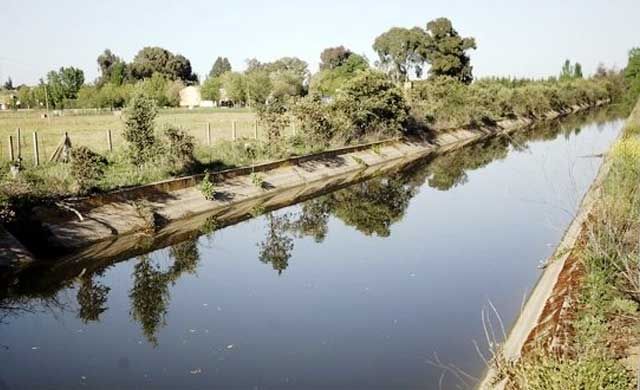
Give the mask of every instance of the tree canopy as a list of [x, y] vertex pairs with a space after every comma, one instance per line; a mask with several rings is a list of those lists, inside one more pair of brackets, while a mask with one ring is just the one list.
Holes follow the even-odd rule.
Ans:
[[393, 80], [397, 82], [408, 81], [410, 73], [414, 73], [416, 77], [420, 77], [423, 71], [425, 39], [426, 39], [425, 33], [421, 28], [417, 27], [410, 29], [398, 27], [394, 27], [376, 38], [373, 47], [374, 51], [378, 54], [380, 67], [386, 70]]
[[232, 71], [231, 65], [227, 57], [217, 57], [209, 73], [209, 77], [214, 78], [219, 77], [226, 72]]
[[327, 48], [323, 50], [320, 56], [321, 62], [319, 68], [321, 70], [330, 69], [334, 69], [344, 64], [349, 57], [353, 54], [349, 49], [347, 49], [343, 46], [336, 47]]
[[427, 23], [426, 29], [415, 27], [410, 29], [399, 27], [394, 27], [377, 37], [374, 43], [373, 48], [379, 56], [379, 64], [396, 82], [407, 81], [412, 74], [419, 78], [422, 76], [425, 63], [430, 64], [429, 77], [448, 76], [453, 77], [466, 84], [470, 84], [473, 79], [472, 74], [472, 69], [467, 51], [476, 48], [475, 39], [471, 37], [462, 38], [454, 28], [450, 20], [446, 18], [438, 18]]
[[172, 80], [180, 79], [186, 84], [192, 84], [197, 82], [197, 77], [192, 71], [190, 60], [181, 55], [175, 55], [166, 49], [158, 47], [145, 47], [138, 52], [130, 66], [131, 68], [131, 73], [134, 78], [139, 80], [151, 77], [155, 73], [163, 74]]
[[471, 37], [462, 38], [454, 28], [450, 20], [446, 18], [438, 18], [427, 23], [426, 30], [426, 37], [424, 53], [426, 61], [430, 66], [429, 73], [430, 77], [447, 76], [453, 77], [466, 84], [470, 84], [473, 80], [472, 69], [467, 51], [471, 49], [476, 49], [475, 39]]

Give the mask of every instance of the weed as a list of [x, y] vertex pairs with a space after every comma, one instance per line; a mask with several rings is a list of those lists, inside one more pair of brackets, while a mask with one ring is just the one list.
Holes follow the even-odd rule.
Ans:
[[210, 180], [210, 177], [208, 172], [207, 172], [199, 185], [199, 187], [200, 191], [206, 200], [214, 200], [216, 192], [214, 183]]
[[258, 188], [262, 189], [264, 188], [265, 180], [264, 182], [265, 175], [261, 173], [257, 172], [252, 172], [250, 175], [250, 179], [253, 185]]

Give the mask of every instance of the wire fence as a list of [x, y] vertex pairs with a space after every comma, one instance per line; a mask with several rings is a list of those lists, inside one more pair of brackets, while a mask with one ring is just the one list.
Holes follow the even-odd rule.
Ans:
[[[86, 146], [99, 153], [106, 153], [114, 151], [124, 146], [123, 129], [119, 128], [99, 130], [95, 129], [87, 130], [76, 129], [72, 130], [53, 130], [37, 131], [24, 128], [17, 128], [15, 132], [0, 139], [0, 161], [8, 161], [17, 159], [19, 155], [26, 164], [47, 162], [67, 134], [73, 146]], [[255, 139], [266, 140], [266, 129], [256, 120], [236, 120], [230, 121], [220, 120], [199, 123], [189, 128], [185, 128], [170, 121], [158, 124], [159, 130], [172, 125], [180, 128], [193, 137], [196, 145], [206, 147], [222, 140], [233, 141], [244, 139]], [[284, 136], [296, 135], [296, 125], [293, 121], [283, 132]]]

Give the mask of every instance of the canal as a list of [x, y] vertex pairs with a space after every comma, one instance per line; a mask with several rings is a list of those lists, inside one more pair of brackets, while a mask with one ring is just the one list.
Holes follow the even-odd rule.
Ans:
[[487, 351], [481, 312], [489, 312], [495, 322], [494, 306], [507, 327], [511, 325], [540, 274], [539, 264], [551, 254], [603, 160], [599, 155], [607, 150], [624, 124], [618, 115], [600, 111], [514, 134], [484, 140], [460, 150], [418, 162], [400, 173], [380, 177], [218, 230], [214, 220], [201, 236], [90, 272], [79, 268], [75, 278], [48, 284], [46, 269], [3, 288], [0, 300], [0, 389], [45, 388], [287, 389], [419, 389], [470, 387], [486, 368], [478, 352]]

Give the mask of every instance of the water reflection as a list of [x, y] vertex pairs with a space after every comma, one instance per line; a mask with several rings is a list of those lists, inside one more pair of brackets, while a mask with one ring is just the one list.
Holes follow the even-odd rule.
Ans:
[[[331, 220], [339, 220], [351, 232], [359, 232], [361, 236], [374, 236], [386, 242], [396, 239], [394, 227], [407, 217], [407, 211], [412, 201], [426, 186], [441, 191], [447, 191], [467, 185], [472, 177], [470, 173], [498, 160], [503, 160], [513, 151], [527, 151], [533, 141], [552, 140], [560, 136], [568, 138], [578, 134], [586, 121], [604, 124], [611, 120], [611, 115], [600, 112], [590, 116], [566, 120], [552, 126], [535, 128], [528, 131], [486, 139], [462, 149], [416, 162], [403, 171], [358, 183], [346, 188], [312, 199], [294, 207], [261, 215], [253, 226], [261, 226], [251, 245], [253, 264], [263, 263], [271, 267], [256, 267], [258, 271], [242, 270], [272, 277], [293, 272], [302, 265], [300, 256], [294, 257], [297, 245], [325, 244], [331, 241]], [[116, 297], [121, 296], [120, 290], [129, 292], [124, 294], [124, 308], [128, 307], [128, 317], [135, 323], [150, 346], [156, 347], [167, 342], [162, 331], [172, 321], [168, 311], [181, 311], [171, 300], [176, 300], [176, 283], [189, 275], [197, 275], [212, 259], [203, 260], [205, 248], [198, 235], [214, 236], [220, 227], [215, 217], [210, 217], [194, 235], [159, 252], [143, 255], [122, 264], [102, 263], [89, 270], [83, 268], [67, 270], [64, 279], [47, 280], [48, 268], [37, 270], [6, 286], [0, 292], [0, 321], [9, 326], [13, 320], [35, 312], [73, 313], [83, 324], [97, 326], [109, 316], [109, 312], [118, 311], [123, 305]], [[124, 268], [127, 273], [126, 285], [113, 285], [108, 278], [108, 272]], [[260, 286], [251, 286], [247, 275], [247, 289], [260, 296]], [[408, 312], [417, 313], [419, 305], [428, 305], [428, 302], [421, 302]], [[340, 314], [348, 318], [354, 312], [349, 308]], [[149, 239], [141, 238], [138, 245], [151, 245]], [[285, 284], [284, 278], [277, 278], [279, 288]], [[396, 301], [387, 301], [387, 306], [396, 305]], [[402, 256], [402, 246], [394, 252]], [[244, 283], [242, 279], [234, 279], [233, 283]], [[300, 294], [309, 294], [301, 287]], [[431, 214], [420, 217], [428, 220]], [[378, 299], [384, 300], [385, 296], [379, 294]], [[198, 275], [204, 279], [212, 275]], [[188, 296], [194, 300], [202, 296]], [[333, 300], [328, 308], [337, 304]], [[245, 320], [254, 321], [249, 315]], [[270, 290], [273, 295], [279, 292]]]

